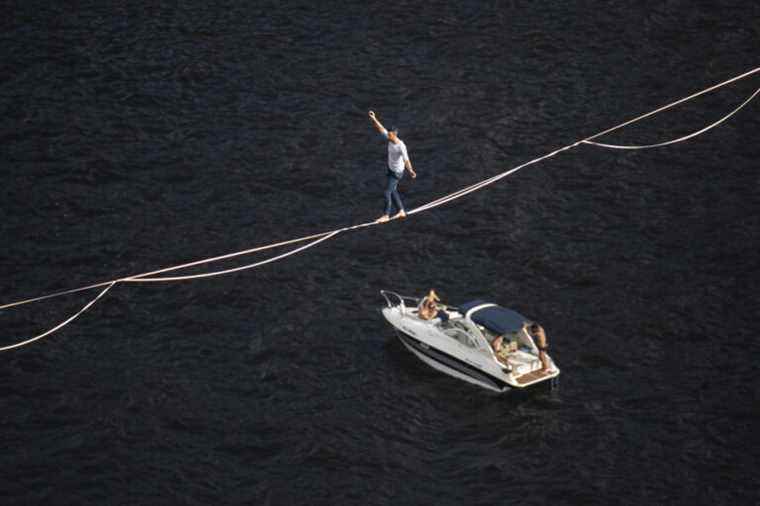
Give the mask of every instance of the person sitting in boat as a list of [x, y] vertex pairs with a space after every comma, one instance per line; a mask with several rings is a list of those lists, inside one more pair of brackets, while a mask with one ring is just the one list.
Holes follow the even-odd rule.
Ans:
[[438, 316], [443, 321], [447, 321], [449, 318], [447, 313], [443, 310], [438, 308], [437, 302], [441, 301], [433, 289], [431, 289], [426, 297], [423, 298], [419, 306], [418, 315], [422, 320], [430, 320]]
[[499, 335], [490, 343], [498, 359], [504, 363], [507, 363], [507, 358], [510, 353], [516, 351], [517, 347], [517, 341], [511, 341], [507, 343], [504, 342], [504, 335]]
[[[542, 365], [542, 371], [547, 372], [550, 368], [550, 363], [547, 355], [548, 345], [544, 329], [538, 323], [532, 323], [529, 327], [530, 334], [535, 339], [536, 345], [539, 351], [539, 359]], [[527, 322], [523, 327], [524, 329], [528, 328]]]

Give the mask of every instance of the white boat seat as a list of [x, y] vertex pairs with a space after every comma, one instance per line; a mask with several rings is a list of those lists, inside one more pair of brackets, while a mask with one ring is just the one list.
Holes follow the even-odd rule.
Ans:
[[542, 368], [539, 358], [521, 348], [514, 352], [508, 355], [508, 361], [515, 374], [523, 374]]

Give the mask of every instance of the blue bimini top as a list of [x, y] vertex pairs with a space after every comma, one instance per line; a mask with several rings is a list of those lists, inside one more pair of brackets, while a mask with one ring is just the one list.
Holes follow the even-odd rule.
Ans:
[[[496, 333], [501, 334], [519, 331], [522, 327], [524, 322], [531, 321], [515, 311], [496, 305], [492, 305], [475, 311], [469, 315], [470, 319], [477, 324], [481, 325]], [[463, 314], [476, 307], [488, 303], [487, 301], [479, 300], [474, 300], [458, 306], [459, 311]]]

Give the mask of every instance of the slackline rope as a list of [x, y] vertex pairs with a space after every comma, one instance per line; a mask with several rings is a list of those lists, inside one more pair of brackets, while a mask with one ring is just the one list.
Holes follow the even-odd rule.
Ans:
[[584, 143], [606, 148], [626, 150], [648, 149], [650, 148], [661, 147], [681, 142], [697, 136], [719, 125], [728, 119], [740, 110], [760, 93], [760, 87], [754, 93], [735, 109], [725, 116], [717, 121], [699, 130], [687, 135], [678, 138], [663, 142], [645, 145], [620, 145], [600, 143], [588, 140], [583, 142]]
[[17, 343], [0, 348], [0, 351], [5, 351], [28, 345], [49, 335], [65, 326], [85, 312], [100, 299], [118, 282], [112, 281], [107, 284], [106, 288], [102, 290], [99, 294], [76, 313], [67, 319], [43, 333], [36, 336]]
[[[61, 296], [103, 287], [99, 294], [76, 313], [52, 328], [34, 337], [0, 348], [0, 352], [22, 347], [41, 339], [64, 327], [89, 309], [118, 283], [140, 283], [180, 281], [218, 276], [254, 268], [295, 255], [345, 232], [377, 225], [380, 223], [373, 221], [253, 248], [183, 264], [53, 293], [38, 297], [18, 301], [0, 306], [0, 310]], [[739, 111], [760, 93], [760, 87], [739, 106], [721, 119], [691, 134], [661, 143], [645, 145], [618, 145], [592, 142], [597, 138], [661, 112], [687, 101], [752, 75], [760, 71], [759, 67], [632, 119], [517, 166], [408, 211], [406, 215], [412, 215], [435, 208], [486, 187], [528, 166], [542, 161], [583, 144], [612, 149], [644, 149], [664, 146], [684, 141], [697, 136], [721, 124]], [[157, 276], [170, 272], [276, 248], [305, 242], [309, 242], [278, 255], [253, 263], [234, 268], [191, 275], [179, 276]]]

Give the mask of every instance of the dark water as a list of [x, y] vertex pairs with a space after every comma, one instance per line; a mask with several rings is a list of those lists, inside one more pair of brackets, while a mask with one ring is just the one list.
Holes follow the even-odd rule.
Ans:
[[[757, 102], [720, 127], [687, 143], [650, 151], [616, 152], [584, 146], [522, 171], [485, 191], [412, 219], [339, 237], [300, 256], [243, 274], [189, 283], [117, 287], [84, 317], [41, 343], [0, 356], [0, 504], [758, 504], [756, 478], [760, 456], [755, 431], [760, 413], [757, 359], [760, 183]], [[220, 2], [113, 3], [83, 2], [77, 8], [32, 1], [4, 9], [0, 66], [0, 165], [3, 177], [0, 264], [2, 303], [364, 221], [380, 215], [385, 153], [365, 114], [370, 107], [400, 129], [420, 178], [401, 183], [408, 206], [420, 204], [758, 66], [760, 3], [665, 2], [632, 8], [630, 2], [519, 5], [513, 2], [433, 3]], [[381, 288], [417, 295], [433, 286], [451, 303], [485, 296], [543, 322], [562, 373], [559, 391], [496, 396], [433, 371], [405, 351], [378, 313]], [[688, 133], [726, 114], [760, 85], [756, 76], [604, 139], [609, 142], [653, 143]], [[83, 304], [85, 297], [74, 296], [1, 313], [3, 345], [47, 329]]]

